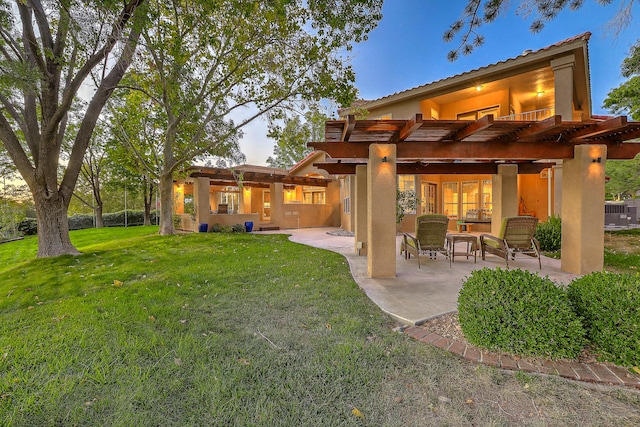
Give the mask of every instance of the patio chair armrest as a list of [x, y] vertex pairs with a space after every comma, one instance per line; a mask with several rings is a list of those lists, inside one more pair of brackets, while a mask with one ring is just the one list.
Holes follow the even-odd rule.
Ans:
[[[505, 246], [505, 242], [504, 240], [490, 234], [481, 234], [480, 237], [480, 246], [483, 247], [486, 245], [493, 246], [497, 248], [504, 248]], [[493, 243], [489, 243], [485, 241], [490, 241]]]
[[410, 247], [415, 249], [418, 250], [420, 249], [420, 243], [416, 237], [408, 233], [404, 233], [404, 238], [406, 246], [408, 249]]

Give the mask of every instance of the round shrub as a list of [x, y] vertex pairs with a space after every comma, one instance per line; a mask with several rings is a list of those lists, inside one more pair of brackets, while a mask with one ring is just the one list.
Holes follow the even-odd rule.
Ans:
[[568, 287], [568, 295], [577, 314], [583, 317], [583, 322], [587, 332], [587, 336], [602, 354], [602, 359], [626, 366], [640, 366], [640, 274], [625, 274], [603, 273], [598, 272], [581, 277], [571, 282]]
[[553, 252], [561, 249], [561, 232], [562, 226], [560, 217], [552, 216], [545, 222], [538, 223], [534, 236], [536, 237], [540, 244], [541, 250], [547, 252]]
[[565, 291], [556, 286], [551, 280], [520, 269], [508, 270], [483, 268], [472, 272], [471, 276], [464, 281], [458, 300], [459, 322], [465, 337], [473, 344], [492, 350], [499, 350], [517, 354], [558, 358], [575, 358], [582, 350], [585, 344], [585, 332], [580, 320], [572, 309]]

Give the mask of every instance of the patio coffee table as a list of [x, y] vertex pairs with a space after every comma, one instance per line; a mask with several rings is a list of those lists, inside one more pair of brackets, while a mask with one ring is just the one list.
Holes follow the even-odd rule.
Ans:
[[[472, 252], [474, 257], [474, 263], [476, 263], [477, 259], [478, 241], [477, 236], [470, 234], [464, 234], [450, 233], [446, 235], [446, 242], [452, 262], [455, 262], [455, 255], [465, 255], [468, 259]], [[457, 242], [465, 243], [466, 250], [463, 252], [455, 252], [455, 246]]]

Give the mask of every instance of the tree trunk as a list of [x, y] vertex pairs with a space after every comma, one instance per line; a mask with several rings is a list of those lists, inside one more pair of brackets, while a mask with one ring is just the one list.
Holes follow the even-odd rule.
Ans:
[[167, 174], [162, 174], [159, 179], [160, 205], [160, 228], [159, 233], [162, 235], [169, 235], [174, 234], [173, 217], [173, 184], [172, 173]]
[[98, 203], [97, 205], [96, 203], [94, 214], [95, 212], [95, 228], [103, 228], [104, 224], [102, 215], [103, 211], [103, 207], [102, 203]]
[[38, 192], [33, 195], [36, 208], [36, 214], [38, 230], [38, 257], [51, 257], [66, 254], [77, 254], [81, 253], [70, 242], [67, 214], [69, 202], [64, 200], [57, 192], [53, 192], [49, 198]]
[[144, 221], [143, 225], [151, 225], [151, 216], [150, 216], [153, 194], [153, 185], [149, 183], [145, 180], [145, 187], [143, 191], [144, 197]]

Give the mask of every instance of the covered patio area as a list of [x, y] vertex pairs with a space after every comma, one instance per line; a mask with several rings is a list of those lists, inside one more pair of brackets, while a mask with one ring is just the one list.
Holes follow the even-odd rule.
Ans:
[[[468, 261], [462, 257], [457, 257], [453, 267], [449, 268], [449, 263], [442, 255], [434, 260], [425, 260], [419, 270], [416, 259], [406, 260], [399, 255], [400, 235], [395, 240], [395, 252], [389, 256], [394, 258], [397, 264], [396, 278], [371, 278], [368, 274], [366, 257], [359, 256], [353, 251], [354, 236], [343, 236], [328, 234], [338, 229], [318, 228], [287, 230], [291, 241], [330, 250], [344, 255], [348, 261], [354, 279], [372, 301], [382, 310], [404, 325], [416, 325], [445, 313], [456, 311], [458, 294], [465, 278], [469, 276], [473, 270], [484, 268], [506, 268], [504, 260], [496, 256], [488, 255], [484, 261], [479, 256], [476, 264], [471, 257]], [[560, 260], [543, 257], [541, 271], [536, 259], [525, 256], [519, 256], [510, 263], [510, 268], [521, 268], [548, 277], [557, 283], [569, 283], [577, 275], [561, 271]]]
[[396, 176], [400, 174], [457, 174], [462, 173], [491, 174], [493, 209], [491, 220], [491, 233], [497, 236], [503, 217], [517, 216], [519, 212], [518, 174], [539, 173], [544, 169], [553, 169], [556, 180], [555, 203], [562, 219], [562, 250], [561, 271], [573, 274], [585, 274], [603, 269], [604, 234], [605, 166], [607, 159], [632, 159], [640, 152], [640, 143], [632, 141], [640, 136], [640, 122], [628, 122], [625, 116], [601, 121], [591, 120], [578, 122], [562, 120], [570, 114], [556, 115], [541, 121], [499, 121], [488, 115], [478, 120], [423, 120], [421, 113], [408, 120], [357, 120], [351, 115], [346, 120], [326, 121], [324, 142], [310, 142], [309, 146], [327, 153], [332, 159], [314, 165], [333, 174], [351, 175], [355, 177], [355, 201], [350, 202], [354, 208], [355, 226], [354, 251], [367, 257], [367, 277], [376, 279], [395, 278], [399, 272], [397, 259], [397, 242], [395, 222]]

